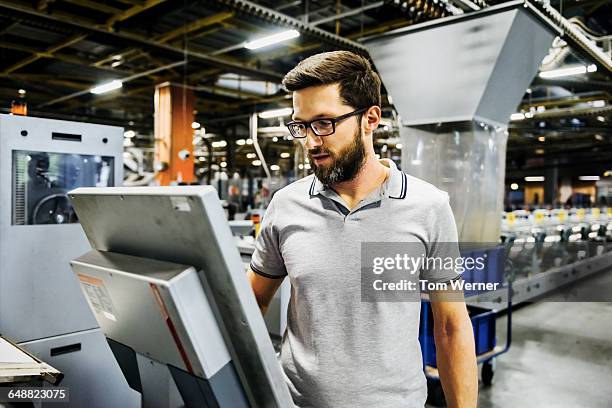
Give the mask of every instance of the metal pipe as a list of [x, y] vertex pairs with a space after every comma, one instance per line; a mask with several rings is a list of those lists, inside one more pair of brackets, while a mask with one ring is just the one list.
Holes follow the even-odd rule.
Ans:
[[365, 52], [366, 50], [364, 46], [356, 42], [321, 29], [277, 11], [263, 6], [247, 0], [217, 0], [218, 3], [228, 7], [242, 11], [254, 16], [258, 16], [271, 22], [278, 25], [282, 25], [293, 28], [304, 34], [313, 36], [319, 38], [324, 41], [330, 43], [346, 48], [353, 49], [358, 51]]
[[250, 117], [249, 126], [250, 124], [250, 135], [253, 142], [253, 146], [259, 159], [260, 160], [265, 173], [268, 180], [269, 185], [271, 185], [271, 174], [266, 161], [259, 145], [257, 132], [258, 130], [258, 122], [257, 113], [253, 113]]
[[554, 24], [561, 31], [561, 35], [565, 36], [575, 44], [597, 64], [606, 69], [608, 73], [612, 73], [612, 59], [607, 55], [587, 38], [583, 33], [551, 6], [542, 0], [532, 0], [539, 7], [536, 7], [526, 0], [524, 6], [530, 8], [538, 14], [544, 14], [546, 18]]
[[378, 2], [354, 9], [341, 13], [328, 17], [320, 19], [310, 23], [309, 26], [313, 27], [318, 25], [348, 17], [367, 11], [371, 9], [378, 8], [384, 5], [384, 1], [378, 1]]
[[[123, 83], [124, 83], [161, 71], [184, 65], [188, 62], [185, 60], [159, 67], [146, 71], [142, 72], [123, 78], [118, 79]], [[50, 106], [57, 103], [67, 100], [89, 93], [90, 91], [88, 88], [87, 90], [79, 91], [72, 94], [66, 95], [52, 100], [37, 106], [38, 108]]]

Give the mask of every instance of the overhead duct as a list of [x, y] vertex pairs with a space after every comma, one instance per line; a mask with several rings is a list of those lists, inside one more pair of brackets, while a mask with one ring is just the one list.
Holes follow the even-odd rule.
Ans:
[[534, 17], [532, 8], [523, 7], [524, 2], [516, 1], [461, 16], [450, 17], [391, 32], [381, 37], [369, 39], [365, 43], [401, 118], [400, 136], [402, 140], [402, 167], [404, 171], [428, 181], [449, 193], [461, 240], [465, 242], [497, 242], [500, 232], [500, 218], [503, 206], [505, 162], [508, 121], [535, 75], [542, 60], [549, 50], [556, 33]]

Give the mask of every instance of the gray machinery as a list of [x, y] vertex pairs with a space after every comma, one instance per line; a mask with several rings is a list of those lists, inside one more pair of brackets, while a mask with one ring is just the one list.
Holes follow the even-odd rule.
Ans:
[[[245, 275], [244, 266], [215, 189], [210, 186], [79, 188], [69, 194], [93, 250], [72, 261], [74, 272], [103, 332], [107, 336], [129, 384], [143, 394], [143, 406], [188, 407], [274, 407], [283, 408], [293, 406], [285, 380], [256, 301]], [[178, 397], [167, 398], [169, 379], [178, 393]], [[151, 373], [144, 363], [148, 360], [158, 365], [157, 373]]]
[[535, 10], [526, 6], [528, 2], [514, 1], [460, 16], [444, 18], [394, 31], [365, 43], [386, 87], [390, 92], [401, 119], [400, 134], [402, 145], [402, 169], [435, 185], [449, 193], [461, 240], [465, 242], [497, 242], [500, 235], [499, 219], [503, 209], [503, 201], [507, 129], [510, 118], [535, 75], [556, 34], [551, 28], [541, 23]]
[[[400, 116], [400, 136], [403, 147], [401, 164], [404, 171], [426, 180], [448, 192], [462, 242], [499, 242], [501, 225], [499, 221], [503, 206], [504, 180], [507, 136], [507, 124], [530, 83], [535, 76], [556, 35], [563, 35], [563, 30], [539, 8], [529, 1], [518, 0], [505, 3], [460, 16], [454, 16], [399, 29], [364, 41]], [[562, 267], [538, 276], [517, 281], [513, 285], [515, 302], [535, 297], [587, 274], [607, 268], [612, 264], [612, 252], [580, 263]], [[506, 289], [490, 293], [489, 298], [505, 304]]]
[[[67, 196], [68, 191], [80, 186], [112, 186], [121, 182], [122, 176], [122, 129], [115, 127], [10, 115], [0, 115], [0, 333], [65, 374], [61, 385], [70, 388], [70, 406], [79, 407], [138, 407], [140, 396], [128, 386], [80, 290], [78, 281], [70, 269], [70, 260], [86, 251], [89, 245]], [[51, 402], [43, 406], [54, 406]]]

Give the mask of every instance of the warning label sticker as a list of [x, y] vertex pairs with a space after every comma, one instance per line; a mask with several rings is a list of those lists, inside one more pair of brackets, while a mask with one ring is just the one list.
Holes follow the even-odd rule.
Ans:
[[85, 295], [96, 314], [100, 314], [113, 321], [117, 321], [116, 314], [110, 295], [102, 280], [86, 275], [78, 274], [79, 279]]

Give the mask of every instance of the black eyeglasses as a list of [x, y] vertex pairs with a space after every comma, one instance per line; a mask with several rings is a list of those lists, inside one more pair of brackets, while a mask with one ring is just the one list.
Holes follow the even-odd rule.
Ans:
[[293, 121], [286, 124], [287, 127], [294, 138], [307, 138], [307, 129], [310, 127], [315, 135], [320, 136], [327, 136], [332, 135], [335, 131], [337, 123], [352, 116], [360, 114], [366, 111], [369, 108], [362, 108], [334, 118], [321, 118], [309, 122], [303, 121]]

